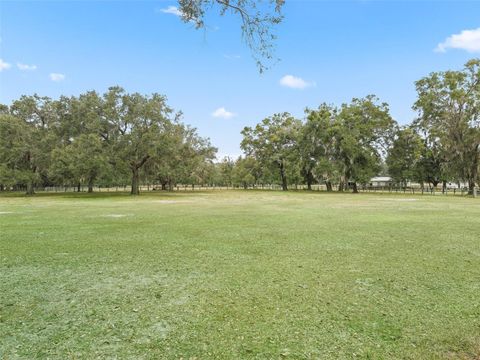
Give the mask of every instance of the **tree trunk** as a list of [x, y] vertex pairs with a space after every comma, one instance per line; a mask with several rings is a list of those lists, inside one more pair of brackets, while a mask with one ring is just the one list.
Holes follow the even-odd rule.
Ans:
[[77, 185], [77, 192], [81, 192], [81, 186], [80, 181]]
[[246, 182], [243, 183], [243, 187], [246, 191], [248, 187]]
[[139, 187], [139, 171], [142, 166], [150, 159], [150, 155], [146, 155], [139, 161], [131, 161], [130, 163], [130, 167], [132, 171], [132, 182], [131, 195], [138, 195], [140, 194]]
[[338, 187], [338, 192], [343, 192], [344, 190], [344, 182], [342, 181], [340, 181]]
[[307, 190], [311, 191], [312, 190], [313, 176], [311, 171], [309, 169], [306, 176], [307, 184]]
[[474, 181], [470, 179], [469, 182], [469, 190], [468, 194], [474, 196], [476, 196], [475, 189], [475, 183]]
[[132, 167], [132, 180], [131, 195], [139, 195], [139, 169], [136, 167]]
[[327, 192], [331, 192], [333, 191], [332, 184], [330, 181], [326, 181], [326, 184]]
[[353, 193], [358, 193], [358, 187], [356, 182], [353, 182]]
[[478, 154], [479, 149], [480, 145], [477, 145], [476, 149], [477, 155], [475, 158], [474, 163], [472, 169], [471, 176], [469, 180], [469, 194], [475, 197], [477, 196], [475, 185], [478, 180], [478, 172], [480, 157]]
[[92, 178], [90, 178], [88, 182], [88, 191], [86, 192], [90, 193], [93, 193], [93, 185], [94, 179]]
[[27, 184], [26, 195], [33, 195], [35, 194], [34, 189], [34, 184], [32, 180], [29, 180]]
[[[34, 195], [34, 180], [32, 179], [30, 180], [29, 180], [27, 184], [26, 195]], [[37, 173], [36, 172], [36, 166], [33, 166], [31, 169], [33, 174]], [[28, 154], [28, 159], [30, 162], [30, 154]]]
[[442, 193], [445, 194], [446, 190], [447, 184], [446, 180], [443, 180], [442, 185]]
[[167, 189], [166, 186], [167, 184], [166, 183], [162, 183], [161, 186], [161, 190], [166, 190]]
[[284, 161], [280, 162], [280, 173], [282, 184], [282, 189], [283, 191], [287, 191], [288, 190], [286, 174], [285, 175], [285, 170], [283, 162]]

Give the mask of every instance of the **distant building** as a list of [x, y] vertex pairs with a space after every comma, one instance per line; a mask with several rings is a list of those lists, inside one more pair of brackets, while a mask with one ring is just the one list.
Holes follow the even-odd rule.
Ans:
[[375, 187], [386, 187], [391, 185], [392, 184], [392, 180], [391, 177], [385, 176], [372, 177], [369, 183], [370, 186]]

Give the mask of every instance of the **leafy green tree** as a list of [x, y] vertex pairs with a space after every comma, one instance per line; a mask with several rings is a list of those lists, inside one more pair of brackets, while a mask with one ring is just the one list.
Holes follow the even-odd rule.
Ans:
[[420, 182], [422, 186], [426, 182], [434, 188], [441, 182], [446, 180], [446, 171], [448, 167], [446, 160], [446, 154], [440, 143], [438, 138], [428, 136], [423, 138], [423, 144], [421, 156], [418, 162], [416, 172], [416, 180]]
[[139, 195], [140, 171], [146, 163], [162, 156], [167, 150], [165, 141], [172, 123], [170, 117], [172, 110], [167, 106], [165, 97], [155, 93], [149, 97], [137, 93], [127, 94], [121, 87], [112, 87], [104, 97], [104, 114], [108, 120], [106, 129], [109, 129], [106, 136], [112, 143], [112, 149], [115, 157], [113, 161], [116, 166], [125, 166], [131, 171], [131, 195]]
[[255, 158], [262, 166], [277, 168], [281, 182], [283, 191], [288, 190], [287, 173], [287, 167], [296, 161], [298, 157], [297, 146], [298, 134], [301, 126], [301, 122], [293, 117], [288, 113], [277, 114], [265, 119], [253, 128], [249, 127], [245, 127], [242, 131], [243, 139], [241, 143], [241, 148], [247, 155]]
[[224, 157], [220, 163], [218, 164], [219, 174], [220, 177], [223, 185], [232, 186], [233, 182], [233, 174], [234, 168], [237, 164], [229, 157]]
[[184, 183], [189, 183], [193, 186], [197, 184], [203, 184], [209, 182], [212, 178], [215, 168], [213, 162], [217, 149], [212, 146], [209, 139], [198, 136], [196, 128], [186, 127], [183, 143], [182, 155], [184, 172], [183, 177]]
[[19, 184], [27, 186], [27, 195], [34, 195], [34, 186], [39, 179], [39, 174], [37, 170], [37, 161], [36, 157], [38, 153], [33, 140], [33, 127], [22, 120], [13, 116], [6, 114], [0, 114], [0, 183], [4, 186], [10, 187]]
[[315, 179], [325, 181], [328, 191], [332, 191], [332, 182], [338, 178], [338, 166], [336, 157], [335, 136], [335, 126], [338, 114], [338, 109], [325, 103], [320, 105], [317, 110], [306, 110], [307, 119], [301, 130], [299, 142], [300, 156], [300, 160], [302, 164], [302, 173], [307, 184], [308, 189], [311, 190], [311, 185]]
[[77, 184], [79, 192], [81, 183], [87, 184], [89, 193], [93, 191], [94, 182], [102, 175], [106, 175], [109, 165], [108, 161], [110, 154], [110, 144], [106, 139], [103, 127], [104, 111], [103, 99], [94, 91], [90, 91], [75, 97], [62, 97], [53, 103], [57, 115], [52, 127], [57, 136], [57, 144], [51, 155], [52, 162], [49, 173], [51, 178], [59, 181]]
[[415, 124], [426, 133], [428, 138], [439, 143], [441, 147], [450, 171], [447, 173], [456, 172], [458, 178], [468, 181], [470, 194], [473, 194], [478, 178], [480, 163], [480, 59], [474, 59], [466, 63], [464, 69], [460, 71], [454, 71], [436, 72], [416, 82], [418, 97], [413, 108], [418, 111], [419, 116]]
[[183, 156], [185, 147], [189, 147], [186, 143], [185, 138], [188, 129], [182, 124], [175, 122], [169, 127], [169, 136], [165, 137], [165, 152], [162, 156], [155, 159], [155, 161], [150, 163], [148, 172], [153, 174], [155, 181], [160, 183], [162, 190], [168, 190], [172, 191], [175, 184], [185, 176], [185, 162]]
[[31, 96], [23, 96], [18, 100], [14, 101], [10, 108], [11, 114], [22, 121], [21, 129], [24, 133], [21, 141], [26, 141], [27, 145], [24, 149], [24, 162], [23, 171], [29, 170], [30, 174], [24, 177], [27, 187], [27, 195], [33, 195], [35, 185], [41, 182], [45, 183], [48, 178], [48, 171], [50, 164], [50, 155], [52, 150], [55, 146], [57, 139], [55, 133], [51, 131], [57, 118], [57, 114], [55, 110], [54, 103], [49, 97]]
[[358, 183], [365, 183], [380, 170], [381, 157], [385, 154], [392, 136], [395, 122], [391, 117], [389, 113], [389, 109], [387, 103], [380, 103], [377, 97], [370, 95], [362, 99], [353, 99], [351, 103], [343, 105], [338, 115], [334, 128], [334, 132], [336, 140], [336, 156], [339, 161], [343, 178], [339, 187], [339, 191], [344, 187], [346, 182], [353, 182], [353, 192], [358, 192]]
[[298, 150], [295, 155], [292, 155], [292, 159], [289, 163], [286, 169], [287, 183], [292, 185], [296, 188], [294, 189], [298, 189], [298, 185], [304, 183], [304, 175], [302, 172], [303, 168], [301, 163], [299, 160]]
[[259, 166], [258, 162], [252, 157], [239, 157], [235, 163], [232, 173], [233, 182], [237, 185], [241, 186], [245, 189], [256, 184], [258, 180], [260, 175]]
[[420, 136], [411, 128], [408, 127], [403, 129], [399, 129], [396, 134], [392, 146], [389, 150], [386, 162], [389, 174], [395, 182], [406, 186], [408, 181], [419, 179], [419, 166], [424, 148], [424, 144]]
[[94, 134], [82, 134], [71, 143], [63, 148], [54, 149], [52, 156], [52, 165], [51, 167], [52, 177], [59, 177], [64, 180], [71, 180], [75, 183], [79, 184], [83, 183], [87, 184], [89, 193], [93, 192], [94, 183], [99, 177], [109, 166], [107, 157], [103, 147], [102, 142], [98, 136]]
[[138, 194], [140, 180], [151, 181], [158, 179], [171, 189], [174, 183], [180, 181], [194, 184], [212, 182], [215, 167], [213, 163], [216, 151], [208, 139], [201, 138], [194, 129], [184, 125], [179, 121], [180, 113], [174, 117], [163, 96], [156, 94], [144, 96], [137, 93], [129, 94], [119, 87], [112, 87], [102, 97], [92, 90], [77, 97], [61, 97], [56, 101], [38, 95], [21, 97], [9, 107], [5, 106], [0, 107], [2, 133], [0, 147], [3, 151], [0, 157], [0, 188], [15, 186], [27, 186], [27, 194], [33, 194], [35, 184], [74, 184], [79, 186], [86, 183], [89, 192], [93, 191], [93, 183], [98, 182], [105, 184], [124, 184], [129, 175], [132, 186], [132, 194]]

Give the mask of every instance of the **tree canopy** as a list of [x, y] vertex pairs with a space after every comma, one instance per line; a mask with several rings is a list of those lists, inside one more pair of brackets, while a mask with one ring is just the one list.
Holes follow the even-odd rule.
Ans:
[[116, 85], [102, 95], [92, 91], [75, 96], [53, 99], [36, 95], [21, 97], [10, 105], [0, 105], [0, 189], [22, 189], [33, 195], [35, 187], [66, 185], [76, 187], [79, 192], [84, 185], [90, 193], [96, 185], [115, 186], [130, 184], [131, 194], [138, 195], [142, 184], [152, 184], [156, 188], [172, 190], [180, 184], [194, 186], [208, 184], [246, 188], [266, 185], [280, 185], [284, 191], [305, 183], [310, 190], [313, 184], [323, 184], [328, 191], [358, 191], [360, 186], [365, 187], [375, 175], [390, 175], [392, 186], [407, 187], [411, 182], [435, 188], [442, 182], [444, 190], [447, 182], [466, 183], [472, 195], [479, 181], [480, 161], [480, 60], [471, 60], [459, 71], [435, 72], [416, 82], [418, 98], [413, 107], [419, 113], [413, 124], [399, 126], [390, 114], [389, 106], [374, 95], [354, 99], [339, 106], [323, 103], [315, 109], [306, 109], [304, 119], [298, 119], [288, 112], [276, 113], [241, 131], [243, 137], [240, 146], [245, 154], [237, 159], [226, 158], [216, 163], [216, 148], [194, 128], [182, 123], [181, 112], [176, 112], [168, 106], [166, 96], [156, 93], [148, 95], [127, 92]]
[[480, 161], [480, 59], [475, 59], [466, 63], [463, 70], [457, 71], [436, 72], [416, 82], [416, 87], [418, 94], [418, 98], [413, 108], [418, 111], [419, 116], [415, 123], [418, 128], [424, 133], [429, 142], [434, 143], [440, 152], [449, 173], [468, 182], [471, 193], [478, 179]]
[[179, 120], [180, 114], [174, 114], [167, 104], [164, 96], [157, 94], [147, 96], [136, 93], [130, 94], [120, 87], [112, 87], [103, 96], [90, 92], [74, 97], [62, 97], [57, 100], [36, 96], [25, 96], [13, 102], [7, 113], [0, 114], [1, 182], [3, 186], [24, 185], [28, 194], [33, 194], [34, 185], [69, 184], [87, 184], [89, 192], [93, 191], [94, 184], [99, 182], [118, 185], [130, 181], [132, 195], [138, 195], [141, 177], [157, 179], [167, 176], [169, 184], [180, 181], [190, 183], [203, 179], [202, 169], [212, 166], [216, 151], [207, 139], [200, 137], [194, 129], [184, 125]]

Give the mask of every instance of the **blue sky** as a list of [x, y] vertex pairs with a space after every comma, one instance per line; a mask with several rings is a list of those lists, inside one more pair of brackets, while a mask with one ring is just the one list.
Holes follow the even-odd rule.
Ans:
[[207, 29], [199, 31], [180, 21], [177, 16], [161, 11], [175, 5], [176, 1], [0, 1], [0, 102], [7, 104], [22, 95], [36, 93], [48, 96], [75, 95], [91, 89], [103, 92], [111, 85], [120, 85], [130, 92], [166, 94], [170, 106], [183, 111], [185, 122], [198, 128], [201, 135], [209, 137], [219, 149], [219, 155], [240, 156], [241, 128], [253, 125], [272, 113], [287, 111], [302, 118], [305, 107], [317, 107], [321, 102], [340, 103], [373, 93], [390, 104], [392, 116], [400, 123], [410, 122], [415, 114], [410, 109], [415, 99], [414, 81], [432, 71], [461, 68], [468, 59], [480, 56], [480, 1], [315, 1], [287, 0], [283, 12], [286, 18], [277, 28], [277, 56], [282, 60], [260, 76], [248, 49], [241, 41], [238, 19], [232, 16], [219, 17], [213, 10], [207, 17]]

